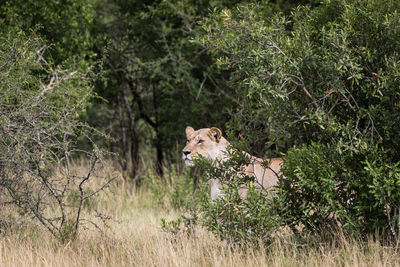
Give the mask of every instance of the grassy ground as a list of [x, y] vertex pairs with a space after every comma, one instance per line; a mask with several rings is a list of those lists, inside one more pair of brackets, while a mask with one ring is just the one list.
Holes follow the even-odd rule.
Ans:
[[189, 235], [185, 233], [175, 235], [164, 232], [161, 228], [161, 218], [172, 219], [180, 215], [177, 211], [166, 206], [161, 207], [150, 191], [143, 188], [139, 190], [129, 188], [120, 183], [114, 186], [98, 200], [97, 204], [100, 209], [113, 217], [113, 221], [109, 221], [110, 228], [106, 229], [104, 235], [92, 228], [82, 232], [76, 240], [64, 244], [60, 243], [42, 229], [35, 230], [31, 227], [20, 227], [10, 232], [3, 232], [0, 236], [0, 266], [306, 266], [395, 266], [400, 265], [400, 259], [395, 248], [383, 246], [377, 242], [373, 241], [362, 243], [343, 237], [334, 244], [309, 247], [297, 245], [290, 237], [276, 238], [275, 242], [268, 247], [257, 249], [248, 246], [245, 250], [233, 247], [218, 239], [202, 228], [196, 228], [193, 234]]

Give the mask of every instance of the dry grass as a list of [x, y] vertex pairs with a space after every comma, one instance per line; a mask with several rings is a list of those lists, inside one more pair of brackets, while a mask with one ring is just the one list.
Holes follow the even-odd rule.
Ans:
[[77, 240], [64, 244], [60, 243], [47, 233], [41, 230], [35, 230], [30, 227], [18, 229], [0, 234], [0, 266], [297, 266], [395, 266], [400, 265], [400, 258], [397, 254], [397, 250], [390, 247], [385, 247], [375, 241], [360, 243], [353, 239], [341, 238], [336, 245], [323, 245], [311, 247], [300, 247], [291, 241], [291, 237], [279, 238], [270, 246], [262, 249], [255, 249], [247, 246], [246, 250], [232, 247], [214, 237], [204, 229], [198, 228], [190, 235], [184, 233], [173, 235], [162, 231], [160, 224], [161, 218], [172, 219], [178, 216], [177, 212], [171, 209], [159, 207], [150, 192], [144, 189], [138, 190], [128, 188], [122, 184], [115, 186], [98, 200], [97, 206], [103, 211], [113, 216], [115, 221], [109, 222], [110, 228], [105, 230], [105, 234], [100, 234], [98, 230], [90, 229], [82, 232]]

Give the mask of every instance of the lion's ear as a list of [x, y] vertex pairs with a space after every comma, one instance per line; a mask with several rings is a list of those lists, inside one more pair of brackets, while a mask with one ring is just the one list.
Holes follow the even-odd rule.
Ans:
[[222, 134], [221, 130], [215, 127], [212, 127], [211, 129], [210, 127], [209, 134], [213, 139], [214, 137], [217, 143], [220, 141]]
[[186, 132], [186, 136], [189, 137], [194, 131], [194, 129], [192, 127], [188, 126], [187, 125], [185, 132]]

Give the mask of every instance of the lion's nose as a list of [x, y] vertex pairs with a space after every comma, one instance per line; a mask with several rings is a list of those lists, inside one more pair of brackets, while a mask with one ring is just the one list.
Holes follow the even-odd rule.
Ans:
[[192, 152], [190, 151], [183, 151], [183, 154], [186, 156], [190, 154]]

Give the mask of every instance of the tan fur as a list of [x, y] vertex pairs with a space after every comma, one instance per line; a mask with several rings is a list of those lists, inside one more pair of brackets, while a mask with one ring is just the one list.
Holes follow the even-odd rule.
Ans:
[[[188, 126], [186, 129], [187, 143], [183, 150], [183, 159], [187, 166], [194, 166], [193, 161], [193, 157], [200, 155], [210, 160], [218, 160], [223, 161], [228, 159], [227, 146], [228, 148], [229, 143], [222, 135], [221, 130], [215, 127], [209, 128], [205, 128], [195, 131], [192, 127]], [[282, 162], [282, 158], [262, 159], [249, 155], [250, 160], [250, 164], [243, 167], [242, 171], [238, 175], [242, 176], [246, 175], [255, 178], [255, 186], [260, 189], [266, 189], [277, 184]], [[217, 179], [210, 179], [210, 190], [211, 196], [214, 200], [220, 193], [220, 181]], [[246, 190], [241, 190], [240, 194], [244, 197], [246, 196]], [[262, 164], [269, 167], [263, 167], [261, 163], [266, 162]]]

